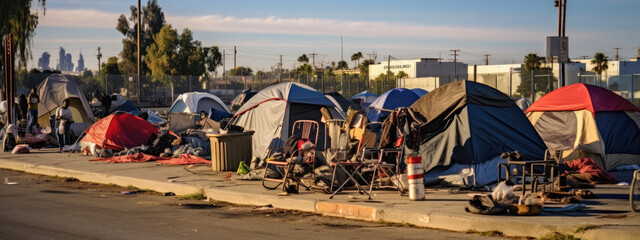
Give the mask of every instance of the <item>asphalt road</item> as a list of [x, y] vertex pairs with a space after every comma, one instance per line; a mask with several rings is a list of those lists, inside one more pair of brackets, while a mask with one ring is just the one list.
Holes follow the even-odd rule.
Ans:
[[[198, 200], [184, 200], [174, 196], [163, 196], [159, 193], [143, 192], [125, 195], [120, 191], [136, 191], [125, 187], [101, 185], [11, 171], [0, 169], [0, 239], [252, 239], [303, 239], [307, 240], [320, 239], [324, 240], [331, 239], [492, 239], [486, 236], [383, 224], [318, 216], [313, 214], [278, 210], [266, 207], [244, 207]], [[5, 177], [11, 182], [18, 184], [6, 184]]]

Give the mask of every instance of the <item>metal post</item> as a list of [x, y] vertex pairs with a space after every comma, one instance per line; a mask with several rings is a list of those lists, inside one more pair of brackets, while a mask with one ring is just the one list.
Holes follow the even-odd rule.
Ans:
[[509, 97], [512, 97], [512, 73], [510, 70], [509, 77]]
[[531, 102], [533, 103], [535, 100], [535, 74], [534, 70], [531, 70], [531, 88], [532, 86], [531, 93]]
[[137, 101], [139, 105], [141, 101], [142, 90], [140, 77], [141, 79], [141, 50], [140, 52], [141, 46], [141, 2], [142, 1], [138, 0], [137, 15], [137, 26], [138, 24], [137, 31], [137, 78], [138, 88]]

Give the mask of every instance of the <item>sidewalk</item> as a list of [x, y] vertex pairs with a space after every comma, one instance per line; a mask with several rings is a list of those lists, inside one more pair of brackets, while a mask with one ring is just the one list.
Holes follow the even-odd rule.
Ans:
[[[263, 188], [259, 181], [247, 181], [225, 180], [227, 173], [213, 172], [210, 168], [203, 166], [188, 168], [184, 166], [160, 166], [153, 162], [112, 164], [88, 161], [94, 157], [83, 156], [77, 153], [72, 155], [57, 153], [52, 150], [33, 150], [31, 154], [14, 155], [7, 153], [0, 153], [0, 168], [10, 169], [45, 175], [72, 177], [85, 181], [105, 184], [130, 185], [144, 189], [150, 189], [160, 192], [173, 192], [179, 195], [183, 195], [202, 192], [210, 199], [238, 204], [257, 205], [271, 205], [278, 208], [320, 213], [325, 215], [373, 221], [382, 221], [455, 231], [466, 231], [471, 230], [480, 232], [497, 230], [508, 236], [539, 237], [547, 233], [556, 231], [585, 239], [640, 239], [640, 214], [630, 211], [628, 196], [629, 186], [601, 185], [591, 190], [601, 198], [582, 202], [588, 206], [582, 212], [557, 214], [544, 213], [540, 216], [522, 217], [508, 215], [496, 216], [474, 215], [464, 211], [469, 192], [456, 192], [445, 189], [427, 189], [426, 201], [411, 201], [406, 197], [402, 197], [395, 191], [375, 191], [372, 201], [354, 191], [346, 191], [330, 200], [329, 195], [301, 190], [300, 194], [278, 196], [279, 190], [270, 191]], [[596, 227], [580, 233], [573, 233], [576, 228], [596, 225]]]

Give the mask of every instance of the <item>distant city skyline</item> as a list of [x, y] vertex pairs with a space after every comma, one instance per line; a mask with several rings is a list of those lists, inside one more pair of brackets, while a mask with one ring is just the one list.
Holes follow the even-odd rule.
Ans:
[[[340, 60], [340, 34], [344, 40], [344, 60], [352, 67], [351, 54], [360, 51], [367, 59], [369, 54], [376, 53], [380, 62], [389, 54], [398, 59], [411, 59], [425, 57], [449, 59], [449, 49], [460, 49], [458, 60], [470, 64], [484, 64], [484, 54], [491, 54], [489, 64], [520, 63], [527, 53], [534, 52], [544, 57], [546, 46], [546, 36], [557, 35], [557, 11], [552, 0], [534, 1], [508, 1], [504, 0], [486, 1], [463, 0], [451, 1], [416, 1], [410, 0], [399, 2], [375, 1], [324, 1], [320, 4], [295, 1], [165, 1], [159, 0], [167, 22], [182, 32], [183, 27], [191, 29], [195, 38], [207, 46], [216, 45], [230, 53], [235, 45], [238, 50], [237, 65], [268, 71], [279, 63], [279, 54], [283, 55], [284, 68], [292, 68], [298, 55], [316, 53], [316, 66], [324, 62], [324, 67]], [[129, 15], [129, 7], [137, 1], [116, 0], [105, 2], [74, 0], [48, 0], [46, 14], [40, 18], [32, 46], [32, 57], [27, 68], [37, 67], [38, 59], [45, 50], [51, 54], [50, 67], [55, 67], [58, 61], [57, 51], [63, 46], [76, 62], [81, 51], [84, 56], [84, 64], [88, 69], [97, 70], [97, 46], [102, 48], [103, 62], [119, 53], [122, 48], [121, 40], [123, 36], [115, 29], [117, 17], [121, 14]], [[595, 52], [603, 52], [611, 59], [615, 58], [615, 48], [620, 48], [620, 58], [625, 59], [635, 57], [640, 43], [640, 29], [636, 10], [640, 8], [640, 1], [626, 0], [583, 0], [568, 2], [566, 35], [570, 38], [570, 58], [577, 59], [586, 56], [592, 57]], [[233, 57], [227, 57], [227, 70], [233, 63]]]

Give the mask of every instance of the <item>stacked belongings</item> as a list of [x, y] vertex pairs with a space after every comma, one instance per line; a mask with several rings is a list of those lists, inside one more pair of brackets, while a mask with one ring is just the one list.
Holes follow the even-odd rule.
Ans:
[[497, 163], [507, 162], [500, 157], [501, 153], [518, 151], [530, 159], [543, 159], [546, 146], [524, 114], [512, 99], [492, 87], [479, 83], [468, 81], [457, 81], [442, 86], [423, 96], [410, 107], [413, 112], [422, 116], [424, 123], [419, 126], [421, 140], [418, 153], [422, 156], [425, 173], [425, 183], [436, 183], [440, 181], [445, 181], [449, 184], [468, 186], [482, 186], [495, 182], [498, 175]]
[[[408, 107], [421, 97], [414, 91], [404, 88], [395, 88], [386, 92], [381, 95], [368, 107], [367, 112], [367, 117], [370, 122], [375, 123], [382, 123], [390, 114], [394, 110], [400, 107]], [[372, 131], [376, 133], [376, 134], [380, 134], [380, 125], [371, 125]]]
[[367, 109], [379, 96], [368, 91], [364, 91], [362, 92], [357, 94], [351, 97], [350, 100], [352, 102], [359, 108], [357, 109]]
[[219, 122], [225, 118], [231, 116], [230, 110], [227, 107], [217, 96], [208, 93], [194, 92], [180, 94], [169, 110], [168, 115], [168, 119], [169, 129], [176, 133], [180, 133], [189, 129], [212, 129], [216, 131], [220, 130]]
[[580, 83], [563, 87], [550, 92], [534, 103], [526, 111], [526, 115], [549, 148], [556, 150], [564, 150], [564, 158], [569, 160], [583, 158], [591, 158], [601, 169], [608, 170], [613, 169], [620, 165], [629, 164], [640, 164], [640, 110], [630, 102], [613, 92], [601, 87]]

